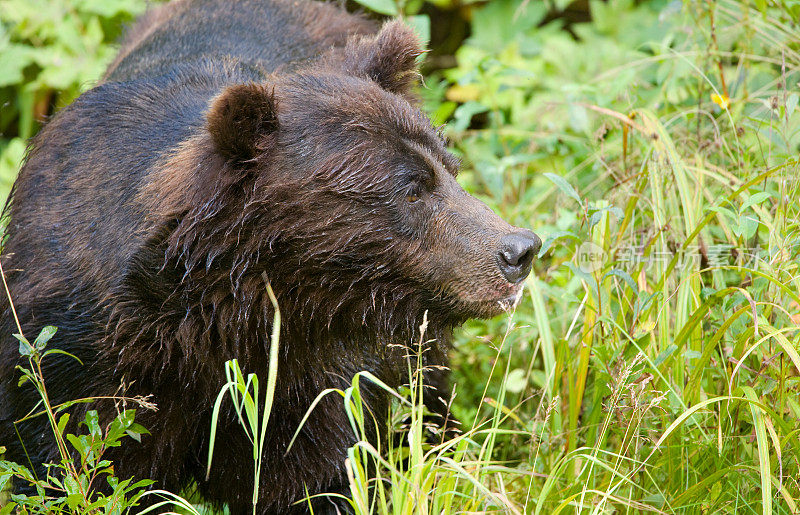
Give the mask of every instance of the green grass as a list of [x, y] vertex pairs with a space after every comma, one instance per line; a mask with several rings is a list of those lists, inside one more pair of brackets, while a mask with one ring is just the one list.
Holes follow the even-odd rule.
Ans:
[[[661, 513], [798, 513], [800, 500], [800, 203], [800, 47], [800, 4], [791, 0], [764, 2], [591, 2], [592, 21], [564, 28], [562, 19], [545, 23], [546, 3], [503, 0], [465, 6], [456, 15], [470, 19], [471, 35], [457, 50], [455, 67], [428, 72], [423, 93], [426, 109], [446, 130], [466, 165], [460, 181], [510, 222], [536, 230], [546, 242], [516, 312], [490, 321], [471, 321], [458, 333], [452, 366], [457, 388], [452, 410], [464, 424], [464, 435], [447, 442], [424, 425], [418, 376], [411, 372], [390, 424], [406, 433], [403, 449], [361, 443], [350, 451], [351, 491], [357, 513], [407, 514], [496, 511], [512, 513]], [[364, 429], [358, 384], [369, 379], [361, 375], [342, 395], [357, 435]]]
[[[525, 433], [497, 439], [493, 459], [518, 471], [505, 475], [505, 486], [518, 509], [540, 513], [567, 511], [797, 513], [800, 470], [798, 386], [800, 382], [798, 277], [798, 158], [800, 154], [799, 65], [796, 12], [788, 2], [764, 11], [736, 2], [670, 4], [593, 3], [594, 23], [572, 27], [581, 39], [576, 41], [550, 25], [533, 30], [506, 30], [507, 46], [490, 51], [478, 30], [458, 53], [459, 68], [443, 73], [442, 91], [470, 92], [475, 111], [487, 113], [485, 128], [450, 133], [470, 164], [465, 181], [508, 218], [542, 233], [548, 247], [516, 315], [516, 326], [495, 360], [484, 342], [467, 335], [486, 335], [498, 342], [504, 328], [497, 322], [471, 324], [459, 341], [454, 368], [461, 387], [461, 418], [491, 420], [498, 404], [510, 411], [503, 427]], [[491, 367], [500, 372], [483, 398], [470, 385]], [[601, 261], [587, 262], [580, 253], [588, 248]]]

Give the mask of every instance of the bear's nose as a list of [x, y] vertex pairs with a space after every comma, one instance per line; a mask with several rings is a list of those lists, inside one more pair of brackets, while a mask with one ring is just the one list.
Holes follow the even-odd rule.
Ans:
[[539, 251], [541, 247], [541, 241], [539, 237], [532, 232], [527, 230], [523, 230], [505, 235], [500, 242], [500, 250], [498, 254], [498, 265], [504, 277], [511, 283], [518, 283], [528, 276], [532, 267], [532, 261]]

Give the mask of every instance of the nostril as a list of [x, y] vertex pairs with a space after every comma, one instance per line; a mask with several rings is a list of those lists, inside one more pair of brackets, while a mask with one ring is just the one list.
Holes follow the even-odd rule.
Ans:
[[525, 266], [533, 261], [533, 253], [532, 249], [529, 249], [523, 253], [519, 258], [517, 264], [520, 266]]
[[501, 248], [498, 257], [498, 264], [503, 275], [509, 282], [516, 283], [522, 280], [529, 274], [533, 259], [537, 254], [541, 247], [541, 240], [533, 233], [529, 231], [521, 231], [505, 235], [501, 241]]
[[511, 249], [505, 249], [501, 251], [501, 256], [503, 260], [507, 265], [514, 266], [518, 265], [519, 256]]

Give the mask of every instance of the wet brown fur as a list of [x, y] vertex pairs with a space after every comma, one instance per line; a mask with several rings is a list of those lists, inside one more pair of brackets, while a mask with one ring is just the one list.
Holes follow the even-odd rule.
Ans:
[[[236, 357], [245, 371], [266, 376], [272, 317], [265, 281], [274, 288], [283, 316], [278, 384], [264, 455], [259, 513], [306, 512], [307, 505], [292, 505], [308, 493], [348, 492], [344, 460], [355, 439], [340, 401], [330, 395], [316, 407], [291, 452], [283, 454], [309, 404], [325, 388], [346, 388], [356, 373], [366, 369], [395, 387], [408, 380], [402, 345], [413, 344], [426, 313], [433, 346], [426, 355], [427, 365], [445, 365], [452, 329], [471, 316], [490, 316], [520, 288], [505, 281], [496, 268], [499, 238], [515, 230], [455, 183], [458, 164], [426, 117], [415, 107], [410, 90], [421, 50], [414, 34], [399, 22], [388, 23], [376, 36], [370, 23], [325, 4], [284, 0], [180, 0], [147, 14], [130, 33], [104, 81], [62, 111], [36, 136], [13, 193], [2, 260], [25, 334], [30, 337], [46, 324], [60, 327], [51, 345], [77, 355], [85, 365], [62, 357], [47, 358], [44, 371], [54, 402], [124, 391], [126, 395], [152, 395], [159, 411], [136, 414], [151, 435], [109, 451], [119, 477], [155, 478], [158, 487], [176, 491], [193, 481], [204, 498], [244, 513], [251, 501], [252, 450], [229, 404], [223, 407], [210, 480], [204, 480], [211, 405], [225, 381], [223, 363]], [[7, 445], [9, 457], [25, 464], [27, 451], [35, 468], [58, 457], [43, 417], [13, 426], [36, 402], [35, 391], [16, 387], [14, 325], [9, 307], [3, 304], [0, 356], [0, 445]], [[444, 373], [430, 372], [429, 409], [444, 415], [443, 397], [450, 393]], [[367, 405], [381, 421], [389, 401], [379, 389], [365, 386]], [[80, 420], [86, 409], [97, 409], [107, 421], [118, 409], [111, 402], [73, 407], [73, 420]], [[347, 508], [341, 501], [316, 500], [315, 513]], [[199, 27], [188, 22], [198, 19], [209, 20]]]

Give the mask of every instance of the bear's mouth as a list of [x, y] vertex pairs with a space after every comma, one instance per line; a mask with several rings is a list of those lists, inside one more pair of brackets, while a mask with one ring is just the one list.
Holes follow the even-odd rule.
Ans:
[[514, 293], [493, 301], [493, 302], [497, 307], [500, 312], [510, 313], [515, 309], [521, 300], [524, 290], [522, 283], [514, 286]]
[[480, 298], [463, 298], [459, 299], [459, 310], [469, 318], [490, 318], [505, 313], [511, 313], [519, 303], [524, 292], [523, 282], [509, 287], [502, 288], [496, 295]]

